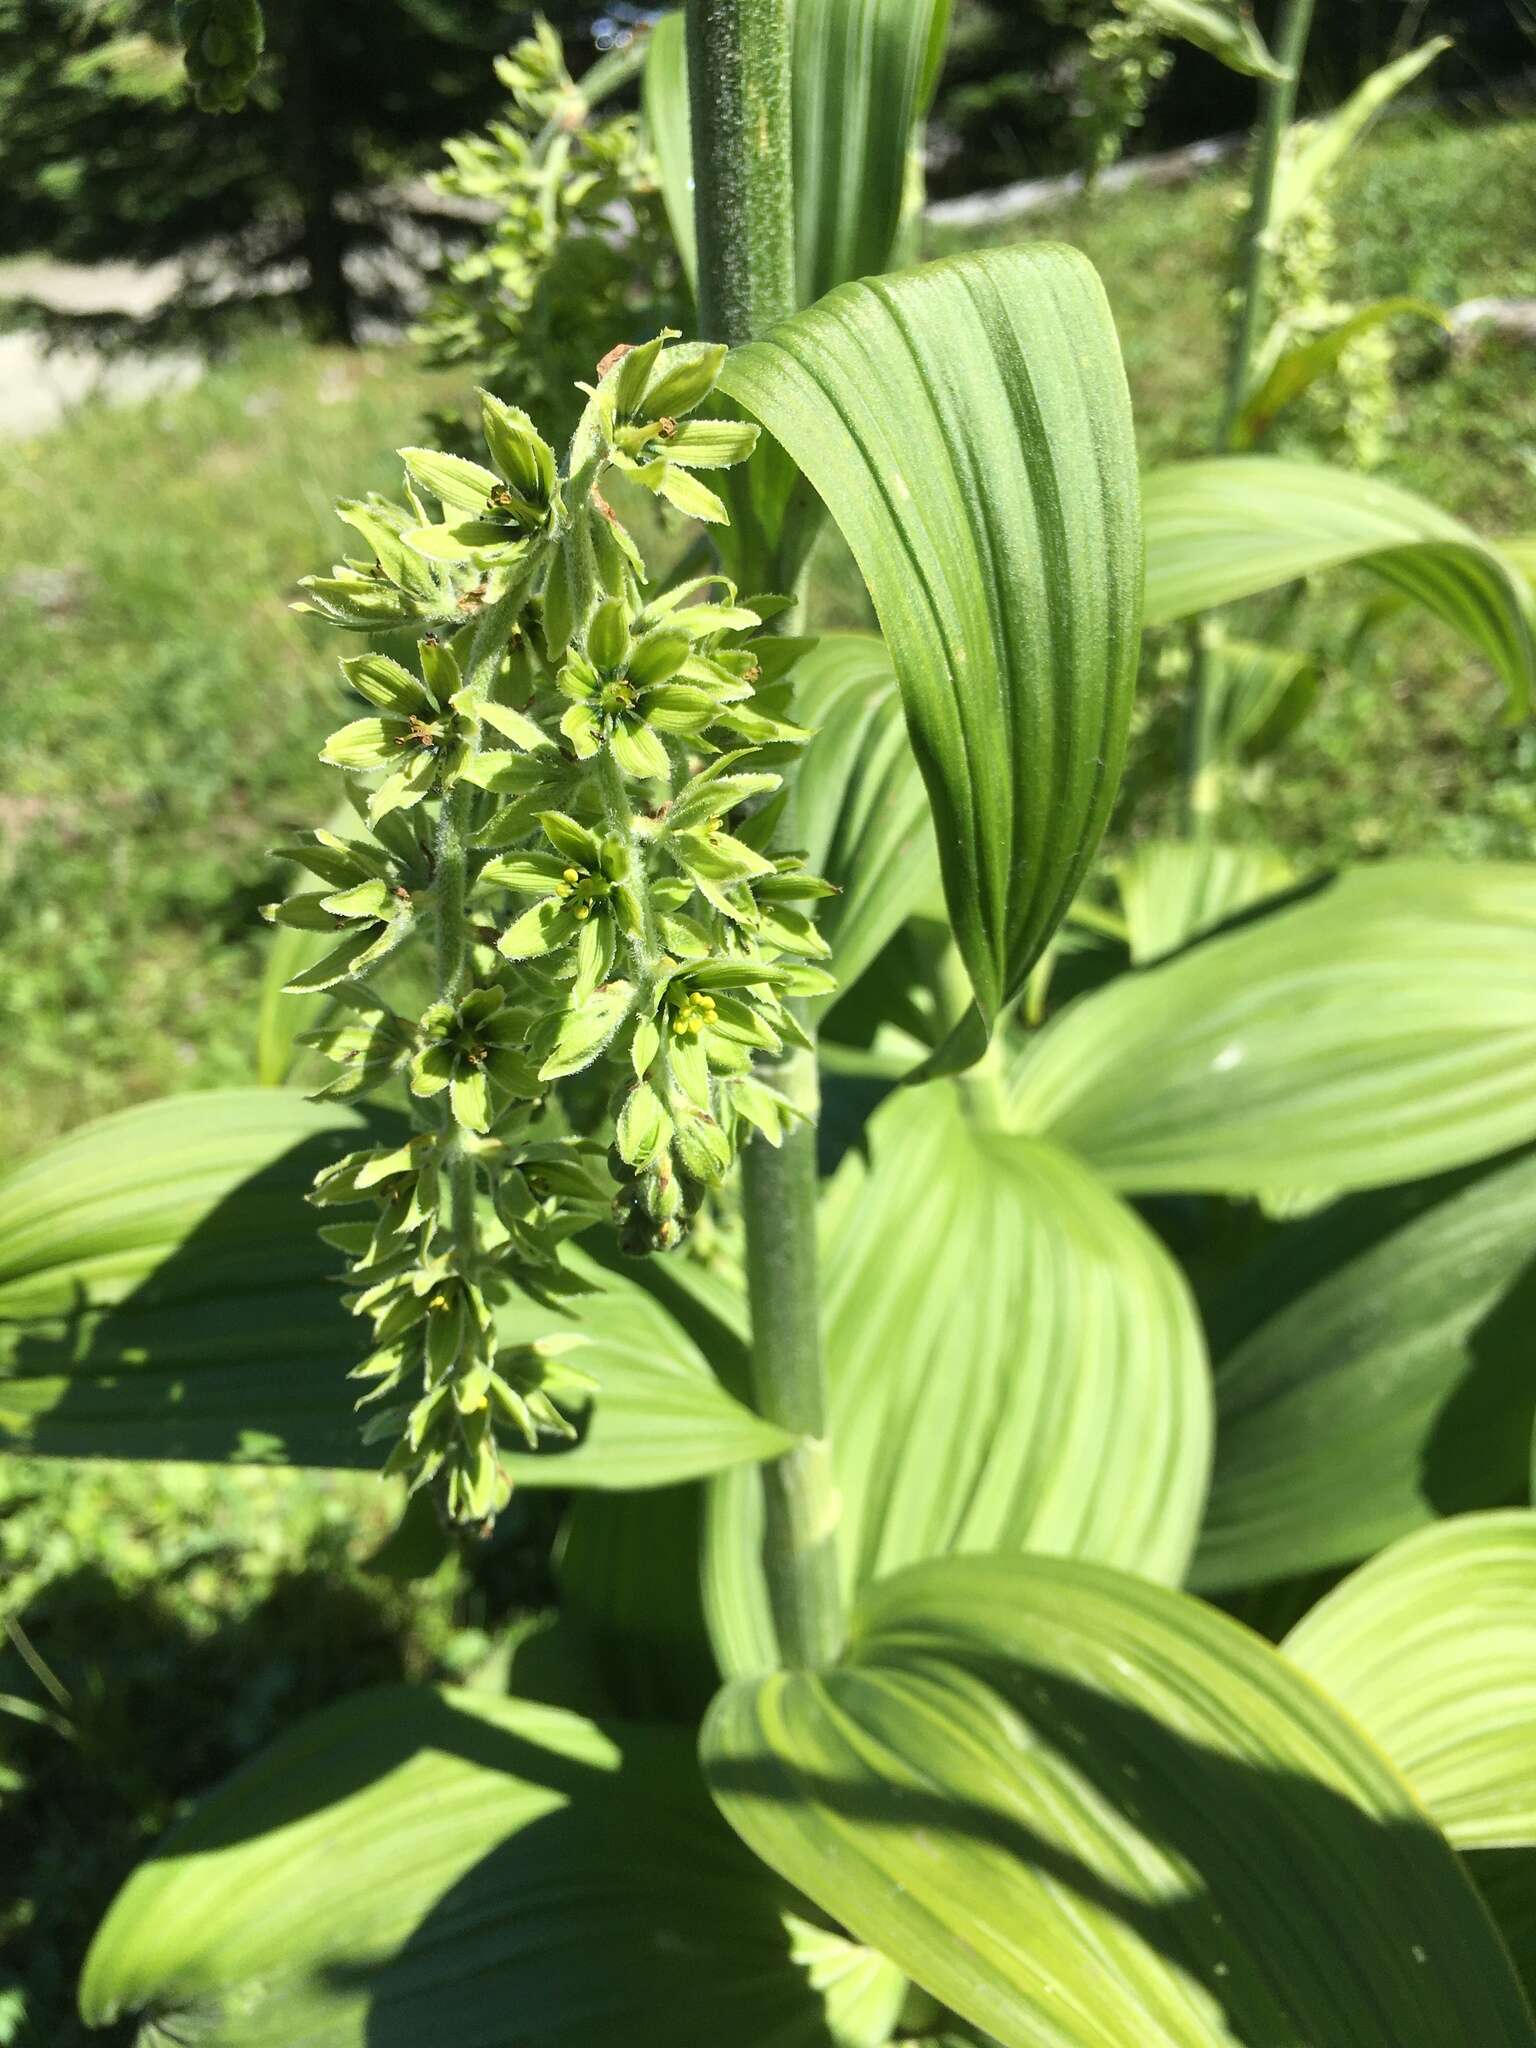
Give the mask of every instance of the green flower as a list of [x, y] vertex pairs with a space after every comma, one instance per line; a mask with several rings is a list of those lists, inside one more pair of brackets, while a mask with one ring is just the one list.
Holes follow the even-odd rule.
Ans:
[[[695, 736], [715, 722], [723, 706], [751, 694], [749, 685], [724, 671], [712, 674], [693, 661], [694, 643], [685, 627], [664, 621], [632, 640], [624, 602], [609, 598], [597, 607], [587, 632], [584, 652], [572, 652], [559, 672], [556, 685], [569, 704], [559, 726], [580, 759], [588, 759], [606, 747], [624, 774], [643, 779], [660, 779], [670, 774], [670, 759], [662, 735]], [[689, 680], [674, 681], [686, 667]]]
[[524, 851], [490, 860], [481, 871], [480, 881], [539, 899], [500, 936], [497, 949], [508, 959], [522, 961], [543, 958], [574, 948], [576, 992], [579, 999], [597, 988], [612, 970], [620, 934], [635, 934], [641, 923], [640, 905], [628, 880], [630, 857], [623, 842], [611, 836], [600, 837], [561, 812], [545, 811], [538, 820], [551, 851]]
[[418, 1097], [431, 1098], [448, 1090], [453, 1119], [464, 1129], [484, 1134], [510, 1100], [535, 1097], [542, 1092], [538, 1076], [526, 1056], [527, 1018], [508, 1005], [500, 988], [475, 990], [456, 1005], [444, 1001], [431, 1004], [421, 1017], [419, 1044], [410, 1066], [410, 1089]]

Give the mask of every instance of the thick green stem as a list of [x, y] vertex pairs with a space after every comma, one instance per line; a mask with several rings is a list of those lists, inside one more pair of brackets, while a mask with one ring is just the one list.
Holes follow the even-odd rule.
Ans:
[[[814, 1053], [800, 1053], [776, 1076], [807, 1113], [776, 1151], [760, 1138], [747, 1144], [742, 1163], [746, 1256], [753, 1341], [752, 1382], [757, 1409], [798, 1440], [788, 1453], [762, 1468], [765, 1516], [763, 1560], [780, 1654], [788, 1666], [811, 1667], [835, 1658], [845, 1635], [835, 1539], [839, 1505], [828, 1451], [816, 1252], [816, 1066]], [[785, 0], [686, 0], [699, 266], [699, 313], [704, 337], [739, 346], [794, 310], [795, 292], [788, 8]]]
[[790, 50], [786, 0], [687, 0], [687, 37], [698, 253], [699, 313], [704, 338], [738, 345], [758, 335], [794, 310], [795, 274], [790, 111]]
[[[1285, 75], [1262, 84], [1260, 119], [1253, 160], [1249, 201], [1239, 252], [1239, 296], [1230, 339], [1225, 395], [1217, 438], [1218, 453], [1232, 450], [1252, 377], [1253, 365], [1268, 308], [1274, 252], [1272, 220], [1276, 183], [1287, 134], [1294, 116], [1302, 67], [1316, 0], [1283, 0], [1273, 51]], [[1183, 788], [1185, 833], [1200, 841], [1214, 835], [1220, 801], [1212, 754], [1216, 712], [1210, 650], [1203, 620], [1195, 619], [1189, 629], [1190, 668]]]
[[830, 1464], [816, 1274], [816, 1056], [802, 1052], [776, 1077], [807, 1114], [776, 1150], [757, 1138], [742, 1153], [748, 1289], [753, 1333], [752, 1377], [758, 1411], [798, 1439], [793, 1449], [763, 1469], [765, 1574], [780, 1653], [790, 1666], [813, 1667], [833, 1660], [842, 1646], [844, 1624], [835, 1535], [840, 1505]]

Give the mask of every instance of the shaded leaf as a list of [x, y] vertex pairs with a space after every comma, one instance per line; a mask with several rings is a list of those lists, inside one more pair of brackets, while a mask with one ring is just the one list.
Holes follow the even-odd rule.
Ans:
[[1530, 1334], [1536, 1312], [1536, 1156], [1528, 1155], [1483, 1171], [1352, 1198], [1276, 1234], [1266, 1251], [1236, 1273], [1209, 1311], [1218, 1403], [1217, 1466], [1192, 1582], [1211, 1589], [1240, 1586], [1356, 1561], [1442, 1514], [1526, 1498], [1524, 1445], [1536, 1407]]
[[675, 2048], [680, 2041], [729, 2041], [750, 2048], [833, 2048], [819, 1998], [792, 1959], [783, 1888], [736, 1844], [708, 1806], [686, 1732], [596, 1724], [554, 1709], [472, 1693], [396, 1686], [360, 1694], [304, 1721], [207, 1800], [125, 1884], [86, 1958], [80, 2001], [88, 2025], [147, 2012], [153, 2039], [216, 2038], [222, 2048], [417, 2048], [432, 2040], [467, 2048], [585, 2048], [607, 2039]]
[[[81, 1128], [0, 1177], [0, 1440], [48, 1455], [258, 1460], [317, 1465], [373, 1464], [376, 1456], [361, 1445], [346, 1373], [368, 1346], [365, 1326], [342, 1309], [338, 1256], [317, 1237], [319, 1214], [304, 1198], [317, 1169], [367, 1141], [370, 1126], [358, 1115], [269, 1088], [172, 1097]], [[735, 1458], [774, 1455], [785, 1439], [724, 1391], [695, 1342], [648, 1296], [615, 1276], [600, 1276], [604, 1289], [567, 1318], [518, 1297], [500, 1316], [505, 1342], [527, 1342], [572, 1328], [588, 1339], [579, 1362], [600, 1382], [588, 1429], [573, 1449], [505, 1452], [503, 1462], [520, 1485], [658, 1486], [706, 1473]]]
[[1130, 957], [1138, 966], [1181, 949], [1187, 942], [1219, 926], [1238, 913], [1283, 891], [1295, 878], [1289, 863], [1276, 849], [1255, 845], [1232, 846], [1214, 842], [1144, 841], [1114, 867], [1114, 879], [1129, 930]]
[[938, 863], [926, 793], [907, 739], [894, 670], [879, 638], [864, 633], [826, 634], [795, 668], [796, 717], [817, 733], [800, 766], [794, 789], [795, 842], [804, 846], [809, 870], [834, 884], [841, 894], [818, 905], [815, 923], [833, 950], [828, 966], [838, 984], [836, 993], [812, 1004], [817, 1012], [848, 991], [904, 921], [937, 887]]
[[[1137, 650], [1141, 565], [1130, 414], [1114, 331], [1096, 275], [1075, 251], [1037, 245], [960, 257], [888, 278], [846, 286], [727, 360], [721, 383], [790, 452], [842, 528], [869, 588], [899, 681], [909, 730], [934, 813], [950, 915], [984, 1022], [1018, 991], [1077, 890], [1107, 818], [1122, 764]], [[935, 1070], [974, 1059], [985, 1036], [974, 1031]]]
[[706, 1775], [722, 1810], [752, 1848], [857, 1937], [882, 1951], [927, 1990], [1010, 2048], [1282, 2048], [1412, 2042], [1416, 2048], [1533, 2042], [1536, 2030], [1494, 1931], [1460, 1865], [1385, 1760], [1330, 1701], [1266, 1643], [1189, 1597], [1077, 1560], [949, 1558], [910, 1569], [864, 1595], [844, 1661], [832, 1669], [734, 1681], [712, 1706], [702, 1738]]

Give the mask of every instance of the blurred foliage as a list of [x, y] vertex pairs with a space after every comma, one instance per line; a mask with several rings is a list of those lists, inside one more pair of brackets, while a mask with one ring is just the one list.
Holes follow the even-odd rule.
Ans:
[[[443, 137], [489, 114], [496, 100], [489, 58], [527, 28], [531, 10], [499, 0], [380, 0], [380, 4], [314, 7], [301, 0], [266, 0], [266, 51], [241, 109], [214, 119], [195, 106], [179, 56], [170, 0], [0, 0], [0, 256], [38, 252], [67, 261], [192, 259], [189, 285], [151, 321], [96, 320], [98, 337], [154, 342], [207, 336], [211, 322], [237, 315], [246, 301], [297, 300], [316, 333], [347, 340], [367, 314], [395, 314], [436, 213], [430, 198], [399, 183], [435, 162]], [[570, 7], [562, 15], [575, 22], [588, 10]]]
[[[665, 218], [655, 161], [636, 116], [588, 102], [588, 77], [573, 82], [560, 39], [547, 24], [494, 66], [509, 101], [485, 131], [453, 139], [446, 146], [450, 164], [430, 181], [443, 197], [493, 211], [489, 231], [452, 257], [417, 335], [431, 364], [464, 366], [475, 382], [537, 417], [559, 447], [568, 439], [583, 401], [576, 380], [592, 380], [598, 361], [620, 342], [636, 343], [666, 326], [687, 327], [686, 290]], [[432, 444], [470, 453], [480, 436], [461, 414], [433, 421]]]
[[[1174, 62], [1146, 78], [1151, 40], [1138, 30], [1136, 0], [1048, 0], [1025, 6], [1014, 0], [957, 0], [953, 41], [935, 111], [931, 181], [935, 194], [958, 193], [1027, 177], [1099, 167], [1111, 160], [1128, 131], [1136, 132], [1138, 147], [1159, 150], [1249, 127], [1256, 111], [1255, 86], [1186, 44], [1171, 46]], [[1457, 47], [1435, 78], [1435, 92], [1499, 96], [1532, 61], [1536, 16], [1531, 0], [1334, 0], [1318, 8], [1310, 41], [1302, 113], [1334, 104], [1374, 69], [1411, 45], [1443, 32], [1457, 37]], [[1255, 0], [1254, 13], [1261, 30], [1273, 29], [1279, 0]]]
[[327, 772], [316, 758], [333, 692], [308, 630], [287, 608], [296, 577], [332, 552], [343, 532], [330, 513], [337, 477], [383, 486], [395, 482], [394, 445], [412, 438], [421, 410], [452, 388], [395, 353], [321, 351], [269, 340], [181, 396], [118, 411], [92, 404], [54, 436], [6, 447], [7, 492], [0, 504], [0, 573], [11, 655], [0, 691], [26, 728], [0, 793], [1, 1024], [10, 1052], [0, 1082], [0, 1128], [11, 1152], [133, 1097], [251, 1077], [256, 1025], [252, 1002], [262, 944], [255, 906], [274, 879], [265, 849], [324, 800]]

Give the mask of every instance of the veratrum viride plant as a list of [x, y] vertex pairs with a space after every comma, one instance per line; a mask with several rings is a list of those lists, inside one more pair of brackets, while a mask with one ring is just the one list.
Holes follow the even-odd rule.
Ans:
[[[482, 405], [483, 458], [407, 449], [403, 497], [342, 504], [357, 543], [304, 602], [356, 638], [341, 673], [356, 703], [324, 748], [344, 819], [283, 850], [313, 878], [273, 912], [291, 990], [263, 1006], [259, 1084], [137, 1106], [0, 1173], [0, 1430], [32, 1453], [385, 1464], [413, 1490], [397, 1549], [496, 1514], [508, 1480], [561, 1495], [557, 1606], [474, 1686], [376, 1686], [309, 1716], [202, 1801], [122, 1886], [82, 1965], [85, 2023], [136, 2022], [143, 2048], [1385, 2048], [1536, 2048], [1526, 1983], [1536, 1890], [1536, 1516], [1530, 1502], [1529, 1260], [1536, 1229], [1536, 873], [1516, 864], [1394, 861], [1298, 888], [1280, 853], [1195, 832], [1095, 871], [1129, 735], [1140, 634], [1353, 564], [1458, 637], [1523, 710], [1536, 677], [1536, 601], [1510, 554], [1409, 493], [1325, 465], [1233, 454], [1138, 473], [1130, 399], [1106, 295], [1080, 253], [1034, 241], [891, 270], [949, 15], [935, 0], [694, 0], [649, 36], [643, 114], [703, 340], [614, 334], [564, 459], [504, 390]], [[1274, 61], [1238, 0], [1138, 0], [1138, 13], [1265, 77], [1268, 192], [1305, 40], [1304, 0], [1287, 0]], [[806, 564], [822, 519], [839, 527], [880, 630], [821, 632]], [[680, 569], [653, 578], [620, 521], [637, 488], [692, 523]], [[304, 1099], [282, 1013], [331, 1061], [320, 1101]], [[1237, 417], [1266, 293], [1253, 289], [1230, 385]], [[726, 1179], [738, 1212], [702, 1259], [695, 1226]], [[1263, 286], [1269, 201], [1251, 208], [1250, 283]], [[1262, 669], [1238, 708], [1283, 725]], [[352, 1261], [355, 1320], [337, 1311], [337, 1254]]]
[[[308, 609], [343, 629], [418, 633], [416, 667], [371, 651], [341, 660], [343, 683], [368, 710], [331, 734], [321, 757], [344, 773], [360, 837], [323, 830], [281, 851], [321, 883], [268, 908], [274, 922], [335, 934], [336, 948], [289, 984], [293, 994], [332, 990], [345, 1015], [310, 1038], [341, 1070], [325, 1094], [350, 1101], [405, 1077], [420, 1128], [403, 1143], [353, 1152], [320, 1175], [315, 1202], [373, 1214], [323, 1232], [350, 1261], [354, 1311], [372, 1320], [375, 1347], [358, 1366], [367, 1441], [391, 1443], [385, 1470], [438, 1489], [453, 1522], [485, 1523], [499, 1504], [498, 1435], [574, 1434], [558, 1403], [592, 1384], [562, 1356], [564, 1342], [500, 1349], [495, 1312], [511, 1287], [554, 1302], [583, 1285], [560, 1260], [561, 1242], [613, 1211], [631, 1252], [674, 1248], [752, 1129], [775, 1145], [799, 1111], [752, 1066], [807, 1041], [792, 1002], [831, 990], [823, 942], [802, 905], [826, 891], [794, 855], [770, 851], [782, 759], [809, 735], [781, 715], [785, 679], [805, 643], [763, 630], [788, 599], [739, 594], [720, 576], [654, 587], [636, 545], [601, 493], [611, 471], [707, 522], [723, 522], [726, 508], [696, 473], [748, 458], [757, 428], [698, 416], [726, 351], [662, 338], [612, 352], [562, 467], [526, 415], [486, 393], [481, 414], [490, 467], [431, 449], [405, 449], [406, 501], [345, 502], [340, 511], [367, 551], [306, 582]], [[436, 994], [417, 1016], [399, 1015], [372, 982], [412, 947], [430, 953]], [[589, 1073], [599, 1085], [586, 1129], [561, 1129], [550, 1111], [553, 1085]]]

